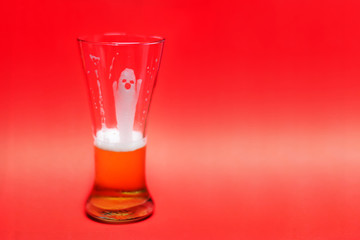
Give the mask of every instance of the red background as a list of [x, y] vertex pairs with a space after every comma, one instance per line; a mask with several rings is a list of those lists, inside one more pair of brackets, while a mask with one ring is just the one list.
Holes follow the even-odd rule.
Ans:
[[[2, 1], [0, 8], [1, 41], [0, 136], [0, 239], [294, 239], [360, 239], [360, 94], [359, 1], [312, 1], [264, 1], [160, 1], [118, 1], [114, 0], [96, 1], [14, 1]], [[156, 213], [146, 221], [125, 225], [108, 225], [94, 222], [86, 218], [83, 211], [84, 202], [91, 187], [94, 168], [90, 116], [76, 37], [85, 34], [114, 31], [145, 34], [156, 34], [166, 37], [165, 50], [149, 118], [147, 172], [148, 184], [156, 204]]]

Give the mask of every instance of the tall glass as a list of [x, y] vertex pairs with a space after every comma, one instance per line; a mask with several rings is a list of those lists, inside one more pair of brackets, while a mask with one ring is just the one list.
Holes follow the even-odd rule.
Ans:
[[145, 172], [146, 131], [146, 122], [152, 95], [156, 81], [164, 42], [164, 38], [122, 34], [104, 34], [78, 38], [84, 68], [87, 81], [91, 113], [93, 121], [93, 131], [95, 155], [95, 179], [93, 188], [86, 204], [86, 212], [90, 218], [103, 222], [116, 223], [137, 221], [147, 218], [152, 214], [154, 206], [146, 185]]

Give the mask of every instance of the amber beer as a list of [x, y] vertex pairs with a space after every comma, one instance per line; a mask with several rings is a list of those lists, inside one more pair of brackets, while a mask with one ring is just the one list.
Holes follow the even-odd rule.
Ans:
[[108, 190], [129, 192], [136, 191], [141, 191], [146, 188], [145, 181], [145, 146], [141, 148], [137, 149], [133, 151], [123, 152], [117, 152], [104, 150], [99, 148], [95, 146], [95, 189], [100, 190]]
[[[115, 220], [129, 219], [129, 215], [133, 214], [135, 218], [139, 211], [148, 211], [146, 204], [146, 202], [151, 201], [149, 194], [146, 187], [145, 178], [145, 159], [146, 145], [133, 151], [124, 151], [120, 152], [105, 150], [95, 146], [95, 181], [94, 186], [87, 203], [88, 214], [96, 216], [100, 214], [104, 215], [104, 220]], [[140, 205], [144, 205], [144, 209], [137, 209]]]

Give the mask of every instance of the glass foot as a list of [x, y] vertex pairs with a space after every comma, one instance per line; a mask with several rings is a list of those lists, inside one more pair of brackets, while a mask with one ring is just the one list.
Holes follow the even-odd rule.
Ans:
[[111, 223], [126, 223], [140, 221], [145, 219], [151, 216], [154, 209], [154, 205], [152, 200], [150, 197], [146, 198], [140, 197], [119, 197], [97, 196], [90, 196], [87, 202], [86, 207], [86, 212], [88, 216], [92, 219], [100, 222]]

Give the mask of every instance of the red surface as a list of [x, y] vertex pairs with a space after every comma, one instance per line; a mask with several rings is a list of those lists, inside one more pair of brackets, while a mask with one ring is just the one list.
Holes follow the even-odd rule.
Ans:
[[[248, 239], [360, 239], [360, 68], [359, 1], [280, 1], [133, 1], [36, 1], [2, 1], [0, 9], [1, 39], [0, 150], [0, 239]], [[84, 202], [92, 184], [94, 165], [90, 118], [84, 81], [76, 39], [78, 35], [109, 31], [164, 35], [166, 39], [165, 50], [149, 119], [147, 173], [148, 184], [156, 204], [156, 213], [149, 219], [139, 223], [123, 225], [105, 225], [88, 220], [83, 212]]]

